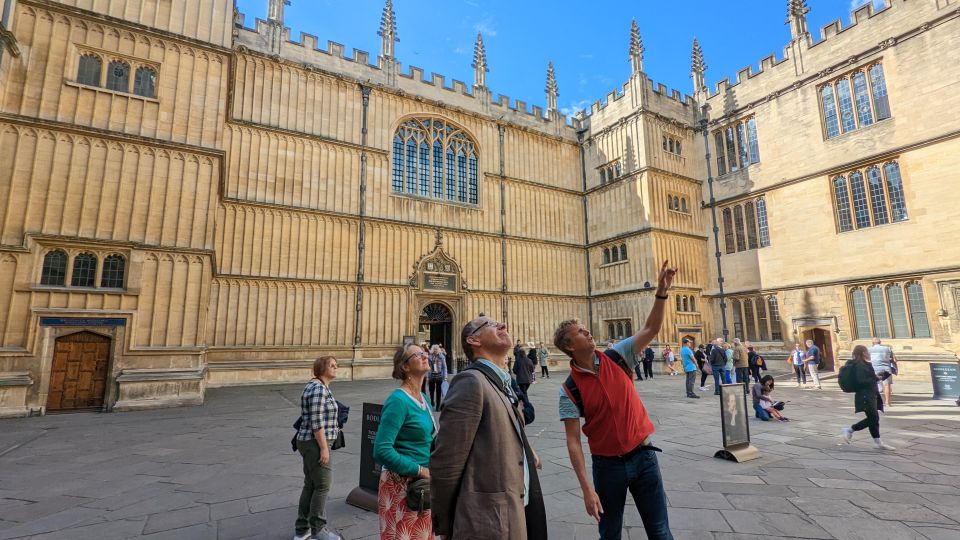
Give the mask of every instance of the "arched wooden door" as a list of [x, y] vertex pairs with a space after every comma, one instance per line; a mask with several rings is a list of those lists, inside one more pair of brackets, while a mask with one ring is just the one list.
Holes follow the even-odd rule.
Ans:
[[101, 408], [103, 405], [106, 385], [111, 339], [91, 332], [86, 331], [64, 336], [56, 339], [47, 405], [47, 411], [57, 411]]

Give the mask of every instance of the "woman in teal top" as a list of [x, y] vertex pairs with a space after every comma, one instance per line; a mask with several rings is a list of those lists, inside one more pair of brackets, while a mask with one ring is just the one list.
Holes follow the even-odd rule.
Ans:
[[426, 540], [433, 537], [430, 510], [419, 512], [410, 510], [406, 504], [406, 494], [409, 483], [419, 478], [429, 479], [430, 473], [428, 469], [431, 445], [436, 428], [429, 399], [421, 390], [424, 379], [430, 370], [427, 352], [417, 345], [409, 344], [398, 348], [393, 357], [393, 377], [401, 382], [400, 387], [392, 392], [384, 402], [374, 446], [374, 460], [383, 465], [378, 492], [378, 510], [381, 538], [406, 538]]

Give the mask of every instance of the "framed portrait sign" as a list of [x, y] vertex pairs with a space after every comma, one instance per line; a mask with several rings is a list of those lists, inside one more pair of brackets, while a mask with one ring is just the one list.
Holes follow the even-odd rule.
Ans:
[[721, 386], [721, 418], [723, 445], [725, 449], [743, 446], [750, 444], [750, 437], [745, 389], [744, 384], [728, 384]]

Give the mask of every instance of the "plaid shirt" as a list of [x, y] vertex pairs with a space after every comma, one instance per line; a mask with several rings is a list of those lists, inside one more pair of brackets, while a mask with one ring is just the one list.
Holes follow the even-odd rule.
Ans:
[[314, 433], [322, 428], [329, 444], [333, 443], [337, 436], [339, 429], [337, 422], [338, 418], [338, 406], [333, 395], [327, 387], [318, 380], [314, 379], [305, 386], [301, 398], [301, 426], [297, 434], [297, 439], [303, 441], [315, 439]]

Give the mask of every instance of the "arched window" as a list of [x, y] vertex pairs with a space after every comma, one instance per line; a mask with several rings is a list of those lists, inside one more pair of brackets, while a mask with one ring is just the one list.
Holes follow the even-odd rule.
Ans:
[[125, 262], [125, 258], [121, 255], [114, 254], [106, 257], [103, 262], [101, 282], [101, 287], [110, 288], [123, 288], [124, 284]]
[[607, 325], [608, 335], [608, 339], [614, 339], [616, 335], [616, 331], [615, 324], [612, 322], [608, 322]]
[[682, 308], [682, 300], [681, 295], [676, 295], [675, 300], [676, 307], [675, 305], [675, 307], [677, 312], [679, 312], [683, 311]]
[[854, 214], [856, 221], [856, 225], [858, 229], [870, 226], [870, 219], [866, 191], [864, 185], [863, 174], [859, 171], [854, 171], [850, 176], [850, 181]]
[[453, 201], [476, 205], [479, 199], [479, 156], [475, 142], [459, 127], [439, 118], [419, 117], [405, 120], [398, 128], [394, 138], [391, 191], [426, 198]]
[[623, 322], [618, 322], [616, 326], [617, 332], [617, 339], [623, 339], [624, 335], [624, 327]]
[[130, 92], [130, 64], [119, 60], [114, 60], [109, 64], [106, 76], [106, 83], [105, 87], [109, 90], [124, 92]]
[[768, 341], [768, 331], [767, 324], [768, 326], [767, 304], [761, 296], [756, 299], [757, 327], [757, 338], [761, 341]]
[[696, 298], [692, 295], [689, 300], [690, 300], [690, 310], [691, 312], [695, 312], [697, 311], [697, 307]]
[[681, 143], [680, 141], [676, 141], [675, 145], [675, 149], [677, 154], [681, 154]]
[[744, 210], [746, 222], [746, 231], [747, 235], [748, 249], [756, 249], [757, 245], [756, 224], [754, 206], [752, 202], [747, 202], [744, 206]]
[[688, 208], [687, 199], [685, 198], [681, 198], [681, 211], [685, 213], [689, 212]]
[[688, 297], [683, 295], [682, 300], [682, 312], [686, 312], [690, 311]]
[[759, 247], [766, 247], [770, 245], [769, 229], [765, 201], [765, 197], [761, 197], [756, 200], [757, 221], [759, 236]]
[[731, 303], [732, 314], [732, 318], [734, 325], [734, 337], [743, 337], [743, 327], [741, 311], [741, 302], [738, 300], [733, 300]]
[[860, 127], [864, 127], [873, 123], [873, 117], [871, 107], [868, 87], [866, 77], [863, 71], [857, 71], [853, 76], [853, 83], [858, 122]]
[[666, 136], [662, 136], [662, 147], [664, 151], [668, 150], [668, 143], [667, 138]]
[[907, 338], [911, 337], [907, 317], [907, 313], [902, 286], [894, 284], [886, 288], [888, 305], [889, 305], [894, 338]]
[[679, 197], [674, 197], [673, 200], [674, 209], [679, 211], [680, 209]]
[[777, 298], [771, 295], [768, 299], [768, 303], [771, 326], [771, 339], [774, 341], [782, 341], [782, 335], [781, 322]]
[[891, 210], [894, 222], [904, 221], [908, 218], [899, 166], [897, 162], [890, 162], [884, 165], [884, 169], [890, 201]]
[[77, 83], [92, 86], [100, 86], [102, 63], [101, 57], [91, 54], [85, 54], [80, 57], [79, 62], [77, 78]]
[[856, 288], [851, 293], [851, 297], [853, 306], [854, 318], [854, 324], [856, 331], [856, 339], [866, 339], [870, 338], [872, 334], [868, 310], [868, 306], [865, 291], [861, 288]]
[[931, 337], [922, 289], [918, 283], [912, 283], [907, 286], [907, 293], [911, 320], [913, 327], [913, 334], [915, 338], [927, 338]]
[[849, 79], [843, 78], [836, 82], [836, 88], [839, 106], [841, 125], [845, 133], [856, 130], [856, 124]]
[[730, 254], [735, 252], [733, 223], [732, 218], [732, 212], [730, 208], [727, 208], [722, 211], [724, 228], [725, 246], [725, 253]]
[[45, 285], [64, 286], [67, 266], [67, 254], [61, 250], [54, 250], [47, 253], [44, 258], [41, 275], [40, 284]]
[[156, 83], [157, 75], [155, 69], [145, 66], [137, 67], [134, 80], [133, 92], [134, 94], [150, 98], [156, 98]]
[[822, 88], [820, 93], [827, 138], [832, 138], [840, 135], [840, 130], [834, 92], [832, 85], [827, 85]]
[[620, 253], [620, 260], [623, 261], [627, 260], [627, 249], [625, 244], [621, 244], [619, 249]]
[[882, 120], [890, 117], [891, 115], [882, 66], [878, 64], [871, 67], [869, 71], [874, 102], [877, 120]]
[[744, 251], [746, 248], [743, 211], [741, 206], [738, 205], [734, 207], [734, 215], [736, 239], [737, 251]]
[[668, 139], [668, 151], [672, 153], [675, 151], [674, 148], [674, 140], [672, 139]]
[[744, 312], [744, 316], [746, 327], [745, 339], [753, 341], [757, 339], [756, 326], [754, 316], [754, 305], [752, 299], [748, 298], [743, 301]]
[[89, 253], [81, 253], [74, 258], [73, 270], [72, 274], [71, 285], [75, 287], [94, 287], [96, 274], [97, 260], [93, 254]]
[[615, 245], [611, 249], [611, 258], [612, 262], [617, 262], [620, 260], [619, 257], [619, 251]]
[[616, 173], [616, 177], [620, 177], [622, 173], [622, 168], [621, 164], [618, 160], [614, 166]]
[[629, 320], [625, 322], [625, 336], [629, 337], [633, 335], [632, 328], [632, 322]]
[[891, 338], [888, 321], [883, 290], [879, 286], [869, 288], [868, 294], [873, 324], [874, 336], [881, 338]]
[[609, 264], [611, 261], [609, 248], [604, 248], [602, 254], [602, 264]]
[[668, 208], [669, 210], [673, 210], [675, 209], [674, 207], [673, 200], [672, 196], [668, 195], [667, 197], [668, 201]]
[[868, 181], [874, 225], [885, 224], [889, 222], [889, 216], [887, 209], [884, 184], [881, 175], [879, 167], [874, 166], [867, 169], [867, 181]]
[[853, 230], [853, 222], [850, 207], [850, 200], [846, 180], [844, 176], [839, 176], [833, 179], [833, 183], [838, 225], [840, 232], [844, 232]]

